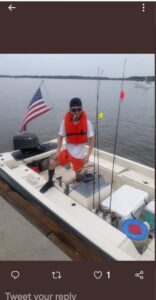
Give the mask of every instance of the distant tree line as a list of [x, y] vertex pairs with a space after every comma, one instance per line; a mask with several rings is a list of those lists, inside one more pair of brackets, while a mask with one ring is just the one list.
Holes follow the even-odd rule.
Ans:
[[[82, 76], [74, 75], [76, 76], [70, 75], [66, 76], [62, 75], [55, 76], [39, 75], [0, 75], [0, 78], [33, 78], [50, 79], [75, 79], [92, 80], [98, 80], [96, 79], [105, 80], [122, 80], [122, 78], [116, 78], [106, 77], [88, 76]], [[145, 80], [145, 79], [149, 81], [153, 81], [155, 80], [155, 76], [132, 76], [124, 79], [124, 80], [129, 81], [141, 81]]]

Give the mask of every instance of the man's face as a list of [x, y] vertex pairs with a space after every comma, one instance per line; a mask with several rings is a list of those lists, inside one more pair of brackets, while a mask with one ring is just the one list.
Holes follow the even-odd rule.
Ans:
[[70, 112], [71, 112], [73, 116], [73, 120], [78, 120], [79, 119], [82, 112], [82, 107], [78, 106], [74, 106], [76, 107], [72, 107], [70, 110]]

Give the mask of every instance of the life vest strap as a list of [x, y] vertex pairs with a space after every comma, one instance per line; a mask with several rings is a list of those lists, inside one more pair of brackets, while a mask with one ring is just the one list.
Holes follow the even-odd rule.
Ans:
[[87, 135], [87, 132], [82, 132], [78, 133], [69, 133], [65, 135], [67, 136], [74, 136], [83, 135]]

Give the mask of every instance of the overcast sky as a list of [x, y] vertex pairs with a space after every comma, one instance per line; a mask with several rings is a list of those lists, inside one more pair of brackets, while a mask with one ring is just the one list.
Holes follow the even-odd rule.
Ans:
[[114, 77], [122, 77], [123, 73], [123, 69], [125, 58], [127, 59], [126, 66], [125, 77], [138, 75], [139, 76], [154, 76], [154, 54], [0, 54], [0, 75], [73, 75], [92, 76], [96, 76], [98, 71], [98, 67], [102, 70], [103, 68], [103, 76]]

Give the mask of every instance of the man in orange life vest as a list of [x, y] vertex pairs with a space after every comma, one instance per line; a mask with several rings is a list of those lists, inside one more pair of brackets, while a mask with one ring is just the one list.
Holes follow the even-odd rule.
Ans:
[[[70, 109], [65, 115], [64, 119], [61, 124], [57, 142], [57, 152], [52, 158], [49, 163], [49, 178], [47, 183], [41, 188], [40, 192], [44, 193], [45, 192], [54, 185], [52, 180], [54, 175], [55, 167], [59, 165], [59, 164], [65, 166], [68, 162], [72, 163], [73, 169], [76, 173], [77, 180], [78, 179], [83, 168], [85, 163], [89, 162], [88, 161], [94, 145], [94, 135], [92, 126], [91, 122], [87, 118], [86, 112], [82, 109], [82, 101], [78, 98], [72, 98], [69, 105]], [[66, 137], [66, 150], [61, 151], [62, 142], [64, 137]], [[88, 141], [89, 146], [86, 154], [85, 152], [85, 146]]]

